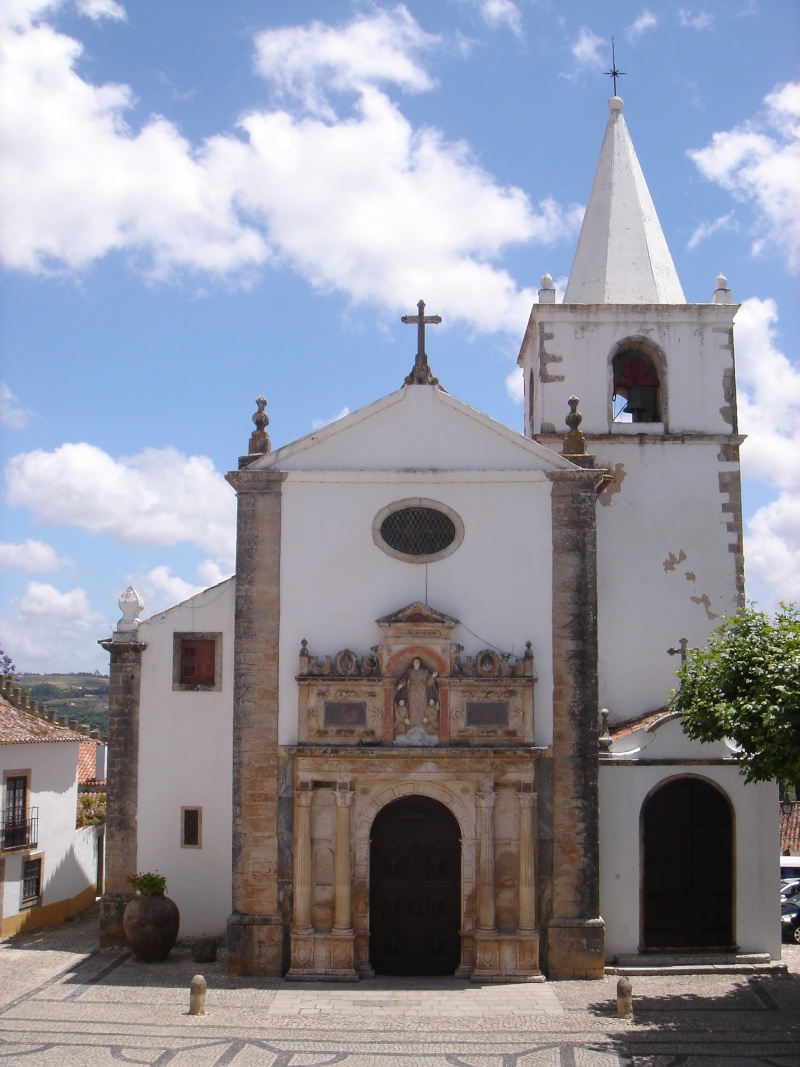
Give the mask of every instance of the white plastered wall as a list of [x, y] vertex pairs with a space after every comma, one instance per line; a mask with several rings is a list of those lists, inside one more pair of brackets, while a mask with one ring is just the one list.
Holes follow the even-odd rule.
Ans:
[[29, 771], [28, 807], [38, 807], [38, 840], [35, 848], [21, 852], [4, 852], [5, 865], [2, 916], [5, 921], [20, 912], [22, 865], [24, 859], [42, 857], [43, 890], [41, 904], [45, 906], [76, 897], [94, 882], [94, 873], [76, 839], [77, 783], [79, 740], [62, 742], [0, 745], [0, 780], [8, 772]]
[[[674, 777], [690, 774], [717, 783], [731, 803], [734, 814], [735, 895], [734, 900], [734, 934], [741, 952], [768, 952], [772, 958], [779, 959], [781, 954], [778, 906], [778, 883], [775, 857], [778, 852], [776, 789], [772, 783], [746, 785], [735, 766], [727, 765], [624, 765], [600, 762], [600, 892], [601, 914], [606, 924], [606, 951], [608, 961], [618, 954], [634, 954], [639, 951], [641, 866], [640, 849], [640, 813], [646, 797], [660, 783]], [[774, 834], [764, 829], [775, 826]]]
[[[139, 871], [157, 870], [167, 877], [167, 892], [181, 910], [181, 936], [223, 933], [231, 908], [232, 742], [234, 600], [234, 582], [232, 578], [145, 622], [139, 626], [139, 640], [148, 645], [142, 657], [137, 843]], [[173, 633], [222, 633], [222, 675], [220, 691], [173, 691]], [[181, 807], [202, 808], [202, 848], [181, 848]]]
[[[295, 680], [301, 639], [306, 638], [312, 655], [332, 655], [347, 646], [361, 656], [382, 639], [377, 619], [418, 600], [461, 620], [452, 637], [471, 655], [489, 645], [522, 656], [526, 641], [531, 640], [538, 678], [535, 689], [535, 744], [546, 745], [552, 740], [552, 647], [551, 636], [552, 552], [550, 498], [551, 484], [540, 471], [460, 473], [419, 472], [412, 478], [399, 473], [313, 472], [290, 474], [283, 484], [281, 564], [282, 586], [280, 645], [280, 744], [294, 744], [297, 738], [297, 688]], [[393, 559], [373, 542], [372, 523], [379, 510], [396, 501], [423, 497], [455, 510], [465, 525], [463, 544], [452, 555], [426, 566]]]
[[737, 608], [735, 536], [726, 528], [733, 516], [721, 508], [730, 501], [727, 493], [720, 492], [719, 474], [735, 470], [734, 464], [719, 461], [719, 443], [694, 436], [676, 444], [662, 439], [592, 442], [599, 463], [615, 473], [616, 484], [600, 494], [597, 514], [598, 568], [599, 685], [601, 706], [609, 709], [612, 722], [623, 721], [665, 706], [680, 660], [666, 652], [686, 636], [690, 647], [703, 647], [714, 629]]

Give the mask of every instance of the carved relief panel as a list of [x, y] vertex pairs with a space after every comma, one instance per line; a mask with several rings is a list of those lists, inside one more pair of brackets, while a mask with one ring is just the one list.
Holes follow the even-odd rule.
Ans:
[[416, 602], [394, 614], [378, 620], [384, 640], [361, 657], [348, 648], [321, 659], [309, 652], [306, 640], [302, 642], [299, 661], [299, 739], [301, 744], [390, 744], [409, 747], [430, 747], [451, 743], [490, 745], [532, 744], [533, 738], [533, 690], [535, 674], [530, 641], [523, 655], [516, 657], [485, 649], [474, 656], [462, 656], [463, 647], [451, 640], [451, 633], [459, 621]]

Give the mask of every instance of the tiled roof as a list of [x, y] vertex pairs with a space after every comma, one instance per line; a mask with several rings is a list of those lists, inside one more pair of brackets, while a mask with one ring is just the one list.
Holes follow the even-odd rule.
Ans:
[[78, 767], [78, 781], [80, 785], [96, 785], [100, 784], [96, 777], [97, 746], [99, 742], [93, 739], [83, 739], [80, 745]]
[[645, 729], [650, 727], [659, 720], [670, 714], [671, 709], [665, 707], [656, 711], [645, 714], [634, 719], [623, 722], [610, 725], [609, 730], [612, 738], [616, 739], [630, 735], [638, 730]]
[[787, 849], [793, 855], [800, 854], [800, 801], [795, 801], [792, 805], [792, 810], [788, 815], [781, 812], [780, 823], [780, 848], [783, 855]]
[[82, 740], [82, 735], [25, 711], [17, 709], [0, 697], [0, 744], [25, 744], [41, 742], [72, 742]]

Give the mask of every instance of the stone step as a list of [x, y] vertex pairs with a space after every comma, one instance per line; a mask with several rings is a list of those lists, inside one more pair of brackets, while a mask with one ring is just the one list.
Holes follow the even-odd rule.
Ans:
[[772, 960], [768, 953], [697, 953], [617, 955], [613, 964], [606, 967], [606, 973], [625, 975], [689, 974], [716, 973], [747, 973], [785, 971], [787, 966], [779, 960]]

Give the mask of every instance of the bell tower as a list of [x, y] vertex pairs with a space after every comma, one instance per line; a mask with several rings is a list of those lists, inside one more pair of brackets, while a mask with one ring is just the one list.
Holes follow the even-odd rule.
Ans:
[[719, 275], [710, 303], [687, 303], [623, 116], [623, 101], [614, 95], [564, 301], [558, 304], [550, 275], [544, 274], [518, 359], [525, 377], [525, 435], [561, 452], [570, 396], [578, 397], [586, 450], [608, 474], [597, 500], [598, 648], [600, 705], [609, 709], [611, 722], [628, 720], [663, 708], [674, 682], [675, 664], [666, 651], [685, 635], [691, 647], [705, 644], [711, 631], [744, 602], [740, 477], [733, 339], [734, 306], [725, 276]]

